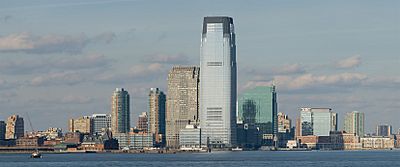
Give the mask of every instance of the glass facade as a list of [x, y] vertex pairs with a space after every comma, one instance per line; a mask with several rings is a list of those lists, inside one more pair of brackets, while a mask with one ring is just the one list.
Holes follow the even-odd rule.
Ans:
[[204, 134], [202, 139], [205, 143], [208, 138], [212, 147], [229, 147], [235, 144], [236, 140], [236, 95], [237, 91], [236, 68], [236, 51], [234, 27], [232, 18], [228, 17], [204, 17], [203, 30], [201, 43], [200, 66], [200, 125]]
[[359, 111], [354, 111], [350, 113], [347, 113], [345, 117], [344, 127], [344, 131], [345, 131], [348, 133], [355, 133], [357, 136], [364, 137], [364, 122], [365, 118], [364, 117], [364, 113], [358, 112]]
[[300, 116], [301, 122], [301, 136], [315, 135], [316, 136], [329, 136], [331, 131], [337, 131], [337, 113], [332, 112], [330, 108], [301, 108], [301, 112]]
[[128, 92], [126, 91], [122, 88], [115, 88], [117, 89], [113, 92], [112, 101], [112, 119], [111, 124], [113, 134], [114, 133], [125, 133], [129, 132], [130, 128], [130, 100]]
[[238, 101], [238, 121], [249, 126], [256, 126], [260, 131], [263, 136], [268, 134], [269, 136], [277, 134], [277, 107], [278, 109], [277, 100], [275, 89], [275, 86], [260, 86], [243, 92]]
[[103, 114], [93, 114], [91, 118], [92, 120], [92, 133], [95, 134], [99, 134], [103, 132], [106, 130], [111, 128], [111, 115]]

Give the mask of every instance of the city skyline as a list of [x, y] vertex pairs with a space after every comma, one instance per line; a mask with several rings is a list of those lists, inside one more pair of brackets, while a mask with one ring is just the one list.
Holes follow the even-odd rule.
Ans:
[[[228, 15], [234, 17], [237, 24], [236, 30], [240, 37], [238, 41], [238, 81], [239, 93], [248, 88], [258, 85], [270, 85], [273, 79], [277, 87], [278, 96], [280, 106], [278, 112], [283, 112], [295, 119], [300, 107], [312, 106], [332, 108], [339, 116], [339, 130], [343, 122], [345, 113], [355, 110], [365, 113], [365, 133], [375, 132], [375, 127], [380, 124], [391, 124], [396, 130], [400, 126], [398, 122], [399, 80], [399, 71], [397, 66], [400, 62], [396, 45], [400, 39], [398, 13], [395, 9], [399, 2], [392, 1], [394, 5], [378, 5], [384, 2], [364, 1], [362, 5], [354, 1], [346, 3], [346, 7], [333, 2], [327, 3], [312, 1], [287, 4], [275, 1], [250, 3], [245, 13], [234, 9], [244, 6], [242, 2], [234, 1], [229, 5], [217, 3], [210, 9], [202, 8], [198, 11], [196, 2], [182, 4], [189, 15], [182, 16], [177, 12], [168, 13], [168, 3], [151, 1], [109, 1], [100, 3], [86, 1], [82, 3], [64, 1], [57, 2], [43, 1], [46, 5], [29, 2], [22, 4], [15, 2], [0, 2], [0, 91], [0, 120], [6, 120], [9, 115], [16, 114], [26, 117], [24, 113], [29, 113], [32, 123], [39, 129], [46, 129], [51, 126], [67, 129], [66, 118], [74, 118], [95, 113], [110, 113], [109, 92], [117, 87], [125, 87], [132, 95], [131, 125], [138, 114], [147, 110], [147, 90], [151, 87], [158, 87], [162, 90], [166, 90], [166, 74], [172, 65], [198, 65], [200, 26], [201, 18], [208, 15]], [[140, 16], [140, 4], [155, 11], [148, 16]], [[131, 8], [135, 9], [126, 14], [111, 11], [127, 11]], [[87, 10], [93, 11], [93, 15], [88, 13], [75, 17]], [[161, 19], [165, 12], [168, 22]], [[74, 11], [74, 16], [68, 16], [69, 11]], [[93, 19], [97, 14], [103, 19]], [[271, 6], [265, 9], [257, 6]], [[73, 26], [59, 26], [66, 23]], [[91, 25], [81, 23], [90, 21]], [[51, 26], [42, 27], [43, 23]], [[17, 43], [10, 43], [14, 38]]]

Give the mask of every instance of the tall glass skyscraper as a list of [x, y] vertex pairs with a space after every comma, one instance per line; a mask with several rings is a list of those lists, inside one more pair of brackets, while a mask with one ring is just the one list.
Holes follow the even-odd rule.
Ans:
[[204, 17], [201, 45], [200, 62], [200, 123], [202, 130], [202, 143], [208, 142], [212, 147], [230, 147], [236, 144], [236, 110], [237, 88], [236, 46], [233, 19], [229, 17]]
[[352, 111], [354, 112], [346, 113], [345, 117], [344, 126], [344, 131], [346, 131], [348, 133], [354, 133], [358, 136], [360, 137], [364, 137], [364, 122], [365, 120], [364, 113], [363, 113], [356, 111]]
[[277, 103], [277, 99], [275, 90], [275, 86], [260, 86], [243, 92], [238, 101], [238, 121], [248, 125], [249, 126], [253, 126], [257, 127], [260, 131], [261, 136], [263, 140], [262, 141], [262, 145], [269, 145], [266, 143], [271, 143], [274, 135], [276, 134], [278, 129], [277, 122], [277, 110], [278, 106]]
[[112, 111], [111, 118], [112, 116], [111, 124], [112, 132], [115, 133], [128, 133], [130, 129], [130, 98], [129, 93], [122, 88], [115, 88], [117, 89], [113, 92], [112, 99]]

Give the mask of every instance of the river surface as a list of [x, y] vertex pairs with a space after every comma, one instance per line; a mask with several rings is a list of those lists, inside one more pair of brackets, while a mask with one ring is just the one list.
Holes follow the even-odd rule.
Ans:
[[0, 154], [0, 167], [14, 167], [21, 166], [42, 167], [46, 166], [61, 167], [91, 166], [102, 167], [120, 166], [121, 167], [138, 166], [145, 167], [149, 166], [160, 167], [172, 166], [181, 167], [200, 167], [211, 166], [215, 167], [236, 166], [270, 166], [293, 167], [300, 166], [304, 167], [309, 166], [323, 166], [338, 167], [347, 166], [351, 167], [380, 166], [400, 166], [400, 151], [396, 150], [390, 151], [307, 151], [301, 152], [277, 151], [273, 152], [261, 151], [225, 152], [201, 153], [188, 153], [166, 154], [113, 154], [109, 153], [99, 154], [43, 154], [43, 159], [30, 159], [28, 154]]

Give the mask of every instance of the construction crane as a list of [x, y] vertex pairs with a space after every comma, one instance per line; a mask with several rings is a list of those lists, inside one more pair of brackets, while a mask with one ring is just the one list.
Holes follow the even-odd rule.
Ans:
[[32, 133], [34, 133], [35, 132], [30, 119], [28, 112], [26, 112], [26, 113], [28, 120]]

